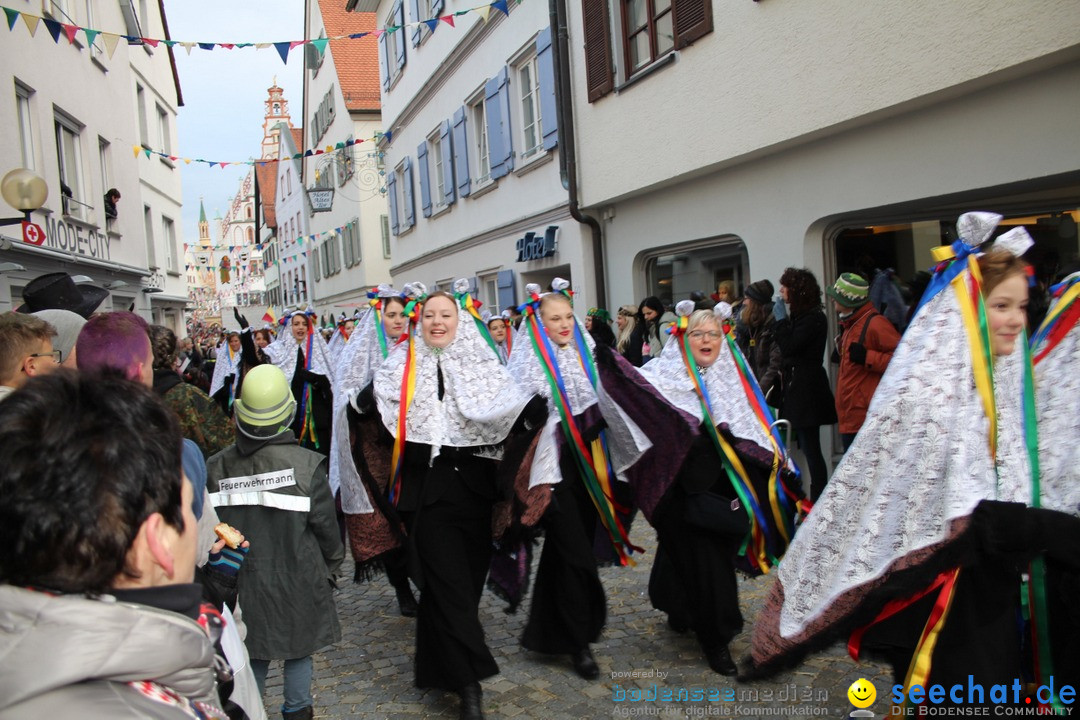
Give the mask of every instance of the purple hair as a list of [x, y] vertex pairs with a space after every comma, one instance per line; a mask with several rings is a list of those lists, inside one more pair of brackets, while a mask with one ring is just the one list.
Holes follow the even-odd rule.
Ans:
[[146, 361], [150, 345], [148, 322], [132, 312], [120, 311], [96, 314], [88, 320], [79, 334], [76, 346], [78, 370], [88, 373], [119, 373], [130, 380], [140, 381], [139, 364]]

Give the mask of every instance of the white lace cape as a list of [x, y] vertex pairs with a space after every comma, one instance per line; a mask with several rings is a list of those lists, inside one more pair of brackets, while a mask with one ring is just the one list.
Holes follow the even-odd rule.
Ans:
[[239, 380], [242, 353], [241, 349], [232, 354], [226, 341], [217, 348], [215, 365], [209, 394], [212, 398], [224, 385], [224, 381], [230, 374], [235, 375], [232, 382], [234, 396]]
[[376, 369], [384, 360], [377, 336], [376, 313], [369, 310], [360, 319], [349, 341], [344, 344], [337, 366], [333, 418], [333, 438], [329, 474], [331, 488], [335, 493], [340, 487], [343, 512], [351, 514], [365, 514], [373, 511], [354, 461], [350, 441], [347, 413], [349, 403], [373, 380]]
[[1080, 421], [1080, 324], [1073, 326], [1055, 348], [1035, 366], [1036, 408], [1038, 421], [1041, 503], [1043, 507], [1080, 515], [1080, 445], [1077, 441], [1077, 426]]
[[988, 448], [989, 423], [974, 384], [971, 355], [956, 296], [951, 286], [940, 292], [919, 313], [905, 333], [874, 395], [863, 427], [789, 547], [777, 573], [785, 591], [779, 622], [780, 635], [789, 638], [802, 631], [846, 591], [882, 576], [895, 560], [945, 539], [951, 521], [969, 514], [982, 499], [1030, 502], [1030, 471], [1022, 433], [1021, 352], [998, 358], [994, 372], [999, 427], [996, 476]]
[[[572, 415], [578, 415], [597, 403], [607, 425], [605, 432], [612, 465], [618, 480], [626, 481], [625, 473], [652, 445], [645, 434], [604, 390], [602, 382], [594, 389], [584, 370], [576, 343], [561, 347], [551, 343], [564, 384]], [[526, 318], [515, 333], [507, 368], [510, 373], [528, 392], [541, 395], [547, 399], [549, 412], [547, 423], [542, 430], [530, 471], [530, 488], [543, 484], [555, 484], [562, 480], [559, 458], [560, 415], [552, 397], [552, 392], [546, 373], [532, 344]], [[591, 354], [595, 351], [595, 343], [580, 321], [574, 318]]]
[[[458, 447], [494, 446], [503, 442], [532, 395], [514, 381], [480, 334], [471, 315], [459, 308], [459, 324], [453, 341], [438, 354], [425, 343], [419, 333], [394, 347], [374, 375], [376, 405], [384, 425], [393, 436], [397, 437], [401, 390], [409, 343], [416, 343], [416, 375], [414, 396], [406, 420], [406, 440], [439, 448], [443, 446]], [[438, 399], [437, 370], [441, 366], [445, 398]], [[494, 449], [483, 454], [492, 457], [499, 456], [501, 451]]]
[[[293, 336], [290, 328], [286, 327], [282, 332], [280, 337], [265, 347], [262, 352], [270, 358], [272, 363], [281, 369], [291, 383], [296, 369], [297, 351], [298, 344]], [[313, 336], [312, 351], [313, 357], [310, 364], [310, 371], [327, 377], [334, 386], [335, 380], [334, 365], [327, 349], [326, 342], [319, 333], [315, 332]]]
[[[741, 383], [735, 359], [727, 342], [722, 339], [718, 356], [711, 368], [701, 368], [702, 381], [709, 400], [714, 423], [726, 423], [735, 436], [753, 441], [767, 451], [772, 452], [773, 446], [769, 436], [755, 414]], [[672, 337], [658, 358], [642, 366], [639, 371], [669, 403], [702, 421], [703, 411], [680, 350], [680, 341]]]

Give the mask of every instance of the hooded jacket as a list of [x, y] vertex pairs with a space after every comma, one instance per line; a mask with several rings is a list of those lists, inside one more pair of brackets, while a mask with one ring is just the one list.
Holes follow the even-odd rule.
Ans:
[[[191, 718], [191, 710], [177, 704], [195, 702], [213, 718], [218, 715], [210, 709], [218, 704], [213, 666], [215, 655], [210, 639], [197, 622], [181, 614], [134, 603], [121, 602], [108, 595], [96, 600], [81, 596], [58, 596], [8, 585], [0, 585], [0, 654], [5, 669], [0, 675], [0, 719], [9, 720], [25, 718]], [[168, 690], [178, 698], [155, 699], [166, 695]]]

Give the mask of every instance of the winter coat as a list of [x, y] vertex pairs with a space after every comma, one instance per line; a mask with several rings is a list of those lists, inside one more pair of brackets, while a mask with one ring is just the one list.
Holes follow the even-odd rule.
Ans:
[[[638, 322], [633, 329], [625, 351], [623, 355], [633, 366], [639, 367], [653, 358], [658, 357], [662, 351], [666, 337], [661, 328], [661, 324], [658, 320], [651, 322]], [[647, 354], [643, 348], [647, 343], [650, 348]]]
[[828, 333], [825, 315], [820, 308], [814, 308], [775, 322], [774, 336], [781, 353], [781, 369], [782, 397], [780, 405], [780, 415], [791, 422], [793, 427], [800, 428], [834, 424], [837, 420], [833, 396], [823, 362]]
[[170, 370], [154, 370], [154, 389], [174, 411], [179, 417], [183, 436], [193, 441], [203, 453], [204, 458], [208, 458], [235, 442], [235, 426], [229, 420], [218, 405], [207, 394], [191, 384], [187, 383], [176, 373]]
[[763, 394], [769, 404], [775, 407], [780, 403], [780, 385], [781, 351], [775, 339], [775, 320], [770, 311], [763, 323], [755, 328], [742, 323], [736, 324], [736, 340], [761, 388]]
[[331, 580], [341, 566], [345, 554], [336, 518], [334, 498], [330, 492], [326, 457], [298, 446], [294, 435], [287, 431], [269, 441], [256, 442], [241, 434], [236, 443], [207, 461], [209, 498], [223, 521], [237, 528], [250, 541], [250, 550], [238, 576], [239, 599], [249, 631], [245, 643], [252, 659], [285, 659], [305, 657], [341, 639], [340, 626], [333, 599]]
[[[865, 419], [868, 407], [876, 389], [900, 340], [900, 335], [888, 319], [876, 311], [870, 303], [866, 303], [840, 322], [841, 332], [837, 345], [839, 364], [836, 392], [836, 408], [839, 419], [839, 433], [854, 434], [858, 432]], [[852, 360], [850, 347], [860, 341], [866, 350], [866, 364], [858, 364]]]
[[213, 644], [196, 621], [181, 614], [134, 603], [120, 602], [108, 596], [98, 599], [69, 595], [54, 595], [8, 585], [0, 585], [0, 653], [5, 667], [0, 676], [0, 716], [3, 720], [50, 718], [110, 719], [117, 718], [192, 718], [191, 710], [153, 696], [164, 694], [164, 690], [141, 682], [154, 683], [177, 695], [186, 706], [191, 700], [213, 708], [219, 705], [215, 682]]

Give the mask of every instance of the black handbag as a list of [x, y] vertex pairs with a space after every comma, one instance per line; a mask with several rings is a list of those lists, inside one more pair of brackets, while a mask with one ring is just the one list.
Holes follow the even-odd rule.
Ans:
[[738, 499], [727, 498], [712, 492], [705, 492], [688, 495], [684, 515], [685, 521], [695, 527], [727, 537], [741, 539], [750, 531], [750, 523], [746, 511]]

